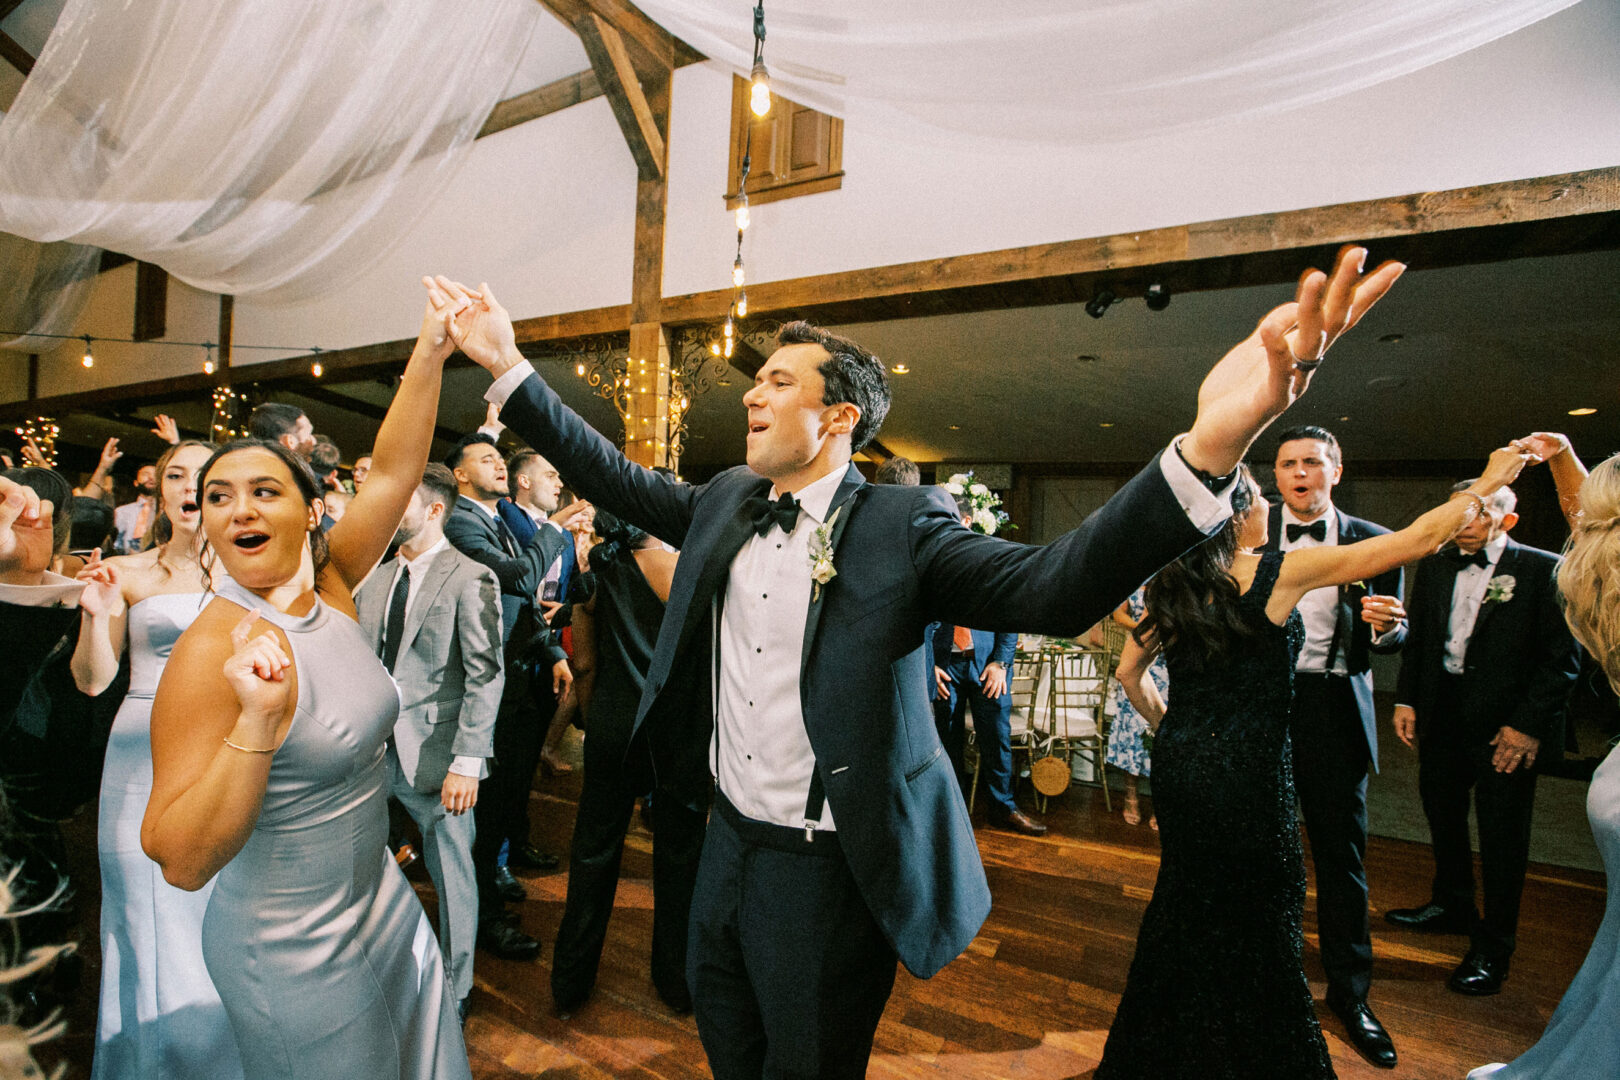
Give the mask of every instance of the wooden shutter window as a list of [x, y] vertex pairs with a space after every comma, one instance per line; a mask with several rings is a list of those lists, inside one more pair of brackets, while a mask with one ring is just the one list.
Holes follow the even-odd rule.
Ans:
[[737, 206], [745, 141], [752, 131], [751, 167], [746, 188], [751, 205], [840, 188], [842, 178], [842, 119], [823, 114], [773, 94], [771, 111], [763, 118], [756, 117], [749, 108], [750, 84], [739, 76], [734, 76], [729, 181], [726, 197], [728, 209]]

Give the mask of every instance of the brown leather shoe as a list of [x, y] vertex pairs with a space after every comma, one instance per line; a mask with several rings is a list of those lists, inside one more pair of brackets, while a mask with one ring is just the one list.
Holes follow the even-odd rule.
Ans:
[[1048, 830], [1047, 826], [1034, 820], [1021, 810], [1014, 810], [1009, 813], [990, 815], [990, 824], [995, 827], [1029, 836], [1043, 836]]

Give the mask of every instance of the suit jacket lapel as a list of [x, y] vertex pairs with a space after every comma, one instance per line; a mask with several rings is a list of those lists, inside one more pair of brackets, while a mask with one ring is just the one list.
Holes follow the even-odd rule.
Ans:
[[[1489, 572], [1489, 579], [1501, 575], [1515, 575], [1517, 568], [1517, 545], [1510, 539], [1495, 567]], [[1505, 602], [1488, 602], [1483, 599], [1469, 640], [1470, 647], [1477, 636], [1494, 615], [1497, 610], [1504, 606]]]
[[454, 568], [454, 559], [446, 557], [451, 553], [447, 550], [439, 553], [423, 572], [426, 576], [418, 590], [406, 619], [399, 647], [400, 655], [410, 649], [437, 597]]
[[[854, 500], [866, 483], [857, 468], [851, 463], [828, 509], [828, 518], [839, 511], [838, 519], [833, 523], [829, 544], [834, 554], [835, 564], [840, 542], [852, 515]], [[812, 588], [812, 596], [808, 610], [801, 656], [801, 673], [807, 664], [823, 610], [826, 605], [826, 589], [834, 586], [830, 583], [821, 589]]]
[[683, 647], [702, 620], [707, 619], [712, 601], [728, 573], [732, 562], [753, 531], [752, 520], [742, 512], [748, 498], [769, 491], [769, 481], [762, 478], [742, 494], [730, 517], [720, 528], [703, 559], [685, 615], [677, 648]]

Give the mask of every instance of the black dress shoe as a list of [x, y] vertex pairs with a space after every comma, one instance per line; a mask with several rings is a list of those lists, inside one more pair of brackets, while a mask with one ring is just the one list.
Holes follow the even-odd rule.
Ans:
[[521, 902], [527, 898], [526, 890], [508, 868], [501, 867], [496, 870], [494, 879], [496, 890], [504, 900], [512, 902]]
[[525, 844], [520, 846], [513, 846], [508, 855], [508, 865], [524, 869], [549, 870], [557, 868], [560, 863], [560, 856], [546, 852], [531, 844]]
[[1509, 961], [1507, 957], [1493, 958], [1471, 949], [1447, 981], [1448, 988], [1457, 993], [1473, 996], [1487, 996], [1499, 993], [1503, 982], [1508, 975]]
[[994, 827], [1030, 836], [1043, 836], [1048, 830], [1048, 826], [1036, 821], [1019, 809], [1005, 814], [990, 814], [989, 822]]
[[1384, 916], [1387, 922], [1398, 927], [1426, 932], [1460, 934], [1467, 934], [1471, 932], [1474, 919], [1472, 913], [1449, 909], [1433, 902], [1420, 907], [1388, 910]]
[[519, 961], [532, 961], [540, 955], [542, 943], [519, 930], [509, 919], [498, 919], [480, 928], [477, 941], [478, 946], [504, 960]]
[[1349, 1043], [1370, 1063], [1380, 1068], [1393, 1069], [1397, 1063], [1397, 1055], [1391, 1038], [1364, 1000], [1337, 1002], [1329, 1000], [1329, 1007], [1345, 1026]]

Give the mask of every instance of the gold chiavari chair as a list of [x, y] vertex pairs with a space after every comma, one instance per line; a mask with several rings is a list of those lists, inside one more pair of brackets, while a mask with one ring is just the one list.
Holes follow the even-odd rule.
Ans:
[[[1111, 668], [1109, 651], [1105, 648], [1052, 648], [1049, 655], [1050, 689], [1039, 748], [1044, 756], [1061, 760], [1068, 776], [1072, 776], [1073, 762], [1076, 755], [1090, 761], [1096, 781], [1103, 790], [1106, 807], [1111, 810], [1111, 801], [1106, 780], [1106, 732], [1103, 711]], [[1044, 795], [1058, 794], [1067, 787], [1066, 783], [1040, 793]], [[1038, 806], [1045, 812], [1044, 797]]]

